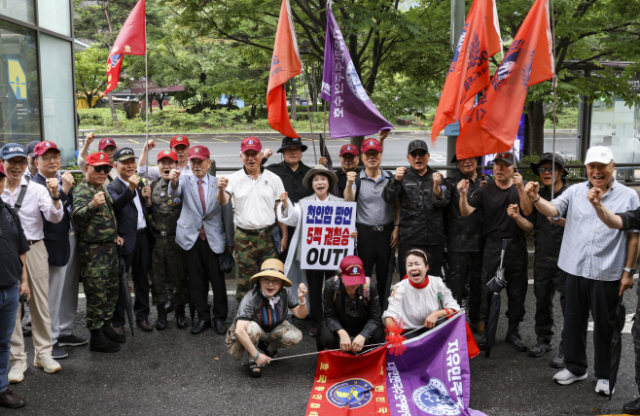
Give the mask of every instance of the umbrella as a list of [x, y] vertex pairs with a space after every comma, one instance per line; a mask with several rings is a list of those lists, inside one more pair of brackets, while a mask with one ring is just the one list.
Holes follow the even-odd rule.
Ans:
[[125, 308], [127, 316], [131, 331], [132, 336], [134, 336], [134, 331], [133, 310], [131, 296], [128, 283], [128, 273], [126, 267], [124, 258], [122, 257], [121, 250], [120, 246], [118, 246], [119, 263], [120, 285], [121, 291], [121, 295], [125, 300]]
[[613, 311], [610, 315], [609, 322], [613, 329], [613, 336], [611, 346], [610, 373], [609, 380], [609, 390], [610, 388], [609, 401], [613, 395], [618, 373], [621, 355], [621, 332], [625, 323], [626, 310], [622, 302], [623, 298], [624, 297], [620, 296]]
[[491, 350], [495, 341], [495, 336], [498, 324], [501, 305], [501, 299], [500, 292], [506, 287], [507, 283], [504, 277], [504, 271], [503, 262], [505, 253], [509, 240], [503, 239], [502, 245], [500, 265], [492, 279], [487, 284], [488, 289], [493, 293], [490, 308], [487, 326], [485, 335], [486, 339], [486, 345], [485, 356], [490, 357]]

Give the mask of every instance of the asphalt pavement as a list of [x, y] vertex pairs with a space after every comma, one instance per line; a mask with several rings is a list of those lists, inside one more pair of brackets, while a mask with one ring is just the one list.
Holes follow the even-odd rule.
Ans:
[[[144, 333], [136, 327], [134, 338], [127, 330], [127, 340], [118, 354], [91, 353], [88, 346], [68, 348], [69, 357], [60, 361], [63, 370], [51, 376], [33, 367], [32, 338], [27, 338], [29, 368], [22, 383], [12, 386], [13, 390], [27, 399], [27, 407], [14, 411], [4, 410], [1, 414], [78, 416], [93, 415], [171, 415], [260, 416], [265, 415], [304, 416], [313, 383], [317, 360], [314, 355], [275, 362], [263, 370], [263, 378], [251, 379], [246, 367], [232, 359], [225, 350], [225, 338], [211, 330], [199, 335], [191, 335], [189, 329], [178, 330], [170, 313], [168, 329]], [[638, 397], [638, 392], [634, 380], [634, 359], [631, 335], [627, 326], [622, 336], [622, 362], [615, 394], [611, 401], [594, 392], [592, 332], [588, 334], [590, 375], [587, 380], [568, 386], [557, 385], [551, 380], [556, 370], [548, 365], [556, 350], [539, 359], [530, 358], [504, 342], [506, 331], [506, 296], [503, 291], [503, 313], [498, 330], [497, 343], [489, 360], [483, 354], [471, 360], [471, 392], [470, 407], [492, 416], [608, 415], [621, 413], [623, 403]], [[532, 285], [529, 285], [526, 302], [527, 314], [521, 328], [522, 337], [530, 345], [535, 342], [533, 323], [535, 305]], [[308, 322], [295, 320], [294, 324], [304, 331], [302, 344], [281, 351], [281, 357], [315, 351], [315, 340], [308, 335]], [[227, 324], [231, 323], [236, 308], [233, 277], [228, 274], [227, 285], [230, 307]], [[76, 334], [89, 336], [85, 324], [85, 302], [81, 297], [77, 320]], [[634, 313], [637, 296], [634, 289], [625, 295], [627, 313]], [[562, 322], [558, 297], [554, 301], [556, 322]], [[149, 320], [155, 322], [155, 313]]]

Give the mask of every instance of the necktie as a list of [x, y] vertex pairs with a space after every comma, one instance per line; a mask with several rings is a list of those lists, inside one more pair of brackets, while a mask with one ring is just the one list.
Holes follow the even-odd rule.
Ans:
[[[202, 207], [203, 211], [203, 219], [204, 217], [204, 213], [206, 213], [206, 204], [205, 200], [203, 184], [204, 180], [198, 180], [199, 194]], [[204, 226], [202, 226], [199, 233], [199, 238], [202, 240], [206, 240], [206, 235], [205, 231]]]

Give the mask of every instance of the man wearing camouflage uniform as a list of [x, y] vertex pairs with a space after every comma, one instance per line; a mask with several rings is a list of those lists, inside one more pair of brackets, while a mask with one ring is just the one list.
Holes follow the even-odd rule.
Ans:
[[170, 173], [172, 169], [177, 169], [178, 154], [171, 150], [164, 150], [159, 153], [157, 157], [159, 178], [151, 182], [151, 228], [156, 239], [151, 258], [151, 287], [153, 299], [153, 304], [157, 306], [158, 318], [155, 324], [156, 329], [161, 330], [165, 329], [167, 325], [167, 311], [164, 307], [168, 297], [165, 284], [170, 278], [176, 287], [173, 298], [177, 305], [175, 313], [177, 327], [181, 329], [186, 328], [188, 324], [185, 315], [185, 306], [187, 302], [187, 285], [185, 255], [184, 250], [175, 242], [177, 223], [182, 210], [182, 202], [180, 198], [169, 195]]
[[78, 259], [86, 297], [86, 321], [91, 333], [90, 350], [100, 352], [117, 352], [121, 348], [113, 341], [120, 339], [108, 321], [112, 318], [118, 299], [119, 282], [118, 273], [118, 254], [116, 244], [123, 244], [122, 240], [117, 233], [117, 223], [112, 199], [104, 184], [111, 169], [108, 156], [100, 151], [88, 156], [86, 160], [86, 177], [76, 189], [74, 193], [74, 202], [73, 217], [78, 235]]
[[469, 303], [469, 316], [470, 326], [473, 331], [480, 334], [484, 334], [484, 324], [480, 319], [481, 295], [481, 276], [483, 249], [482, 222], [482, 209], [477, 210], [469, 216], [465, 217], [461, 215], [459, 206], [460, 194], [456, 187], [459, 182], [464, 179], [469, 180], [469, 196], [473, 195], [483, 184], [483, 175], [478, 173], [478, 158], [472, 158], [458, 160], [455, 155], [450, 163], [457, 163], [458, 169], [452, 178], [447, 178], [446, 185], [451, 191], [451, 203], [448, 207], [445, 216], [445, 221], [447, 248], [447, 268], [446, 283], [456, 301], [461, 305], [464, 297], [465, 287], [469, 285], [470, 298]]

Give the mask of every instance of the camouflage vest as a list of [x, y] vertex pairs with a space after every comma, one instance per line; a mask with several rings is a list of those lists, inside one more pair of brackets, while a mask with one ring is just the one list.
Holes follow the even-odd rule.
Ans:
[[182, 208], [182, 199], [174, 195], [169, 195], [168, 188], [170, 185], [170, 181], [159, 178], [151, 183], [151, 198], [152, 204], [151, 223], [154, 233], [161, 235], [174, 236], [176, 232], [177, 224]]

